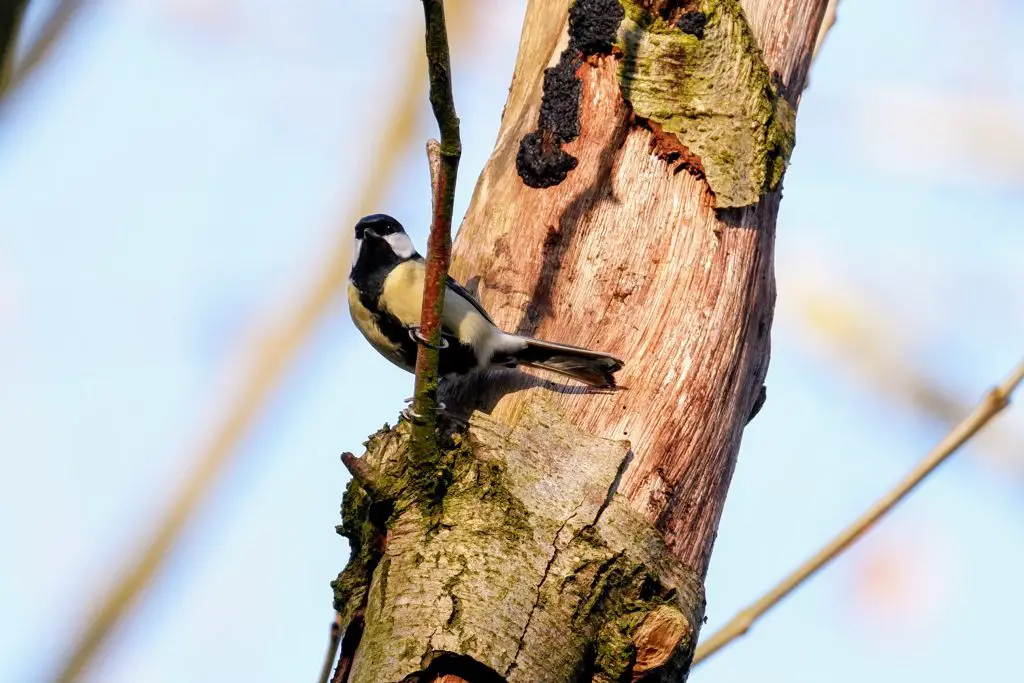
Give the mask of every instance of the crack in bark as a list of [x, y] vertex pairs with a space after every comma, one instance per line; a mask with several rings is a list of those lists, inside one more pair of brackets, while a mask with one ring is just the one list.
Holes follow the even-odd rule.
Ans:
[[555, 534], [552, 543], [553, 551], [548, 560], [541, 578], [536, 587], [536, 595], [522, 632], [518, 640], [516, 650], [510, 663], [505, 672], [506, 679], [517, 666], [517, 661], [523, 647], [526, 635], [540, 601], [543, 587], [546, 582], [551, 569], [559, 554], [558, 540], [562, 532], [569, 523], [577, 514], [585, 502], [580, 502], [561, 524]]
[[433, 639], [437, 634], [440, 627], [435, 627], [427, 639], [427, 648], [421, 658], [421, 668], [425, 668], [428, 664], [431, 656], [435, 650]]
[[446, 622], [446, 627], [451, 628], [459, 620], [462, 611], [461, 604], [461, 599], [454, 592], [459, 583], [461, 578], [466, 572], [468, 568], [468, 561], [464, 555], [459, 555], [460, 569], [444, 584], [443, 588], [452, 602], [452, 610]]
[[612, 481], [607, 492], [604, 500], [598, 510], [593, 522], [590, 526], [591, 528], [596, 525], [607, 508], [611, 503], [614, 496], [617, 491], [622, 478], [634, 454], [630, 448], [624, 455], [617, 468], [615, 476]]
[[[523, 648], [526, 636], [540, 602], [543, 589], [548, 579], [551, 569], [562, 551], [559, 545], [559, 538], [566, 527], [576, 516], [586, 501], [582, 501], [575, 507], [571, 513], [562, 523], [556, 532], [552, 542], [553, 551], [546, 565], [541, 578], [537, 585], [536, 596], [521, 634], [518, 640], [516, 650], [511, 661], [504, 674], [507, 679], [518, 666], [518, 658]], [[597, 510], [592, 521], [584, 526], [568, 540], [564, 547], [571, 545], [573, 541], [594, 528], [610, 504], [617, 490], [622, 477], [632, 456], [632, 451], [628, 450], [617, 467], [615, 476], [610, 484], [603, 500]], [[618, 552], [608, 561], [613, 563], [619, 559], [624, 553]]]

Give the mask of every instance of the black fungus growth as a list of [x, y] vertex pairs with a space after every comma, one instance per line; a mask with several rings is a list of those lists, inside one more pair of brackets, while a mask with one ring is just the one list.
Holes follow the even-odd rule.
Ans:
[[570, 47], [580, 52], [585, 56], [610, 53], [620, 24], [625, 15], [624, 9], [618, 0], [576, 0], [569, 11], [569, 27]]
[[707, 17], [705, 13], [700, 11], [691, 11], [682, 15], [677, 25], [683, 32], [692, 35], [700, 39], [704, 39], [704, 32], [707, 22]]
[[563, 150], [562, 145], [577, 138], [580, 133], [579, 113], [582, 84], [576, 73], [586, 58], [595, 54], [610, 54], [620, 24], [625, 14], [619, 0], [576, 0], [569, 10], [569, 44], [562, 53], [557, 64], [545, 70], [542, 96], [537, 129], [522, 138], [516, 160], [518, 174], [527, 186], [540, 189], [560, 184], [577, 165], [577, 159]]
[[562, 150], [560, 144], [553, 141], [545, 143], [545, 132], [538, 130], [528, 134], [521, 140], [516, 162], [517, 171], [520, 177], [527, 186], [535, 188], [544, 188], [557, 185], [565, 179], [570, 171], [576, 167], [578, 162], [576, 158]]
[[582, 84], [576, 73], [579, 63], [567, 49], [562, 54], [558, 64], [547, 69], [544, 74], [542, 99], [538, 124], [539, 129], [552, 131], [561, 141], [570, 141], [579, 136], [579, 102]]

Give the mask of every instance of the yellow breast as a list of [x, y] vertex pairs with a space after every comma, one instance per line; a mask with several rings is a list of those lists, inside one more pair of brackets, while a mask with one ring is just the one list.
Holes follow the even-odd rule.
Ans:
[[[405, 325], [411, 327], [419, 324], [421, 312], [425, 270], [424, 263], [417, 261], [408, 261], [399, 265], [389, 274], [384, 283], [381, 304]], [[465, 343], [476, 346], [486, 342], [497, 329], [470, 303], [450, 290], [446, 292], [442, 318], [442, 328], [448, 334], [456, 336]]]
[[407, 370], [412, 370], [404, 362], [403, 358], [396, 345], [391, 342], [381, 331], [374, 317], [361, 301], [357, 289], [349, 282], [347, 291], [350, 314], [356, 327], [374, 348], [393, 363]]

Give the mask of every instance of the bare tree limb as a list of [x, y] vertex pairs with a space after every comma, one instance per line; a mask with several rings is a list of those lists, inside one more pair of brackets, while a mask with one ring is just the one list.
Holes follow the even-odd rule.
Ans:
[[[562, 5], [534, 0], [529, 4], [518, 62], [494, 153], [479, 182], [454, 246], [453, 276], [461, 281], [477, 280], [480, 301], [504, 330], [610, 352], [627, 361], [617, 379], [630, 390], [601, 396], [564, 390], [554, 398], [569, 421], [592, 433], [629, 437], [635, 454], [618, 488], [647, 519], [657, 524], [673, 551], [702, 577], [705, 572], [744, 426], [759, 398], [767, 365], [775, 290], [772, 252], [779, 193], [773, 192], [745, 209], [723, 211], [686, 150], [671, 134], [636, 125], [636, 112], [623, 97], [618, 58], [597, 56], [565, 80], [581, 94], [548, 76], [566, 51], [568, 17]], [[736, 53], [741, 61], [756, 53], [765, 62], [758, 70], [794, 101], [804, 86], [812, 49], [827, 1], [754, 0], [728, 4], [730, 22], [751, 46]], [[518, 174], [519, 157], [529, 158], [529, 141], [538, 139], [543, 153], [542, 120], [559, 122], [560, 92], [569, 92], [567, 129], [580, 135], [561, 149], [578, 163], [553, 190], [528, 187]], [[522, 374], [449, 390], [452, 405], [480, 406], [498, 419], [514, 423], [523, 405], [551, 390]], [[551, 155], [535, 155], [553, 167], [564, 161], [553, 144]], [[692, 36], [699, 56], [715, 41]], [[633, 41], [643, 38], [631, 26], [621, 31]], [[678, 226], [669, 239], [660, 226]], [[739, 73], [739, 66], [722, 66], [726, 73]], [[684, 92], [683, 84], [662, 92]], [[572, 7], [602, 5], [577, 1]], [[719, 93], [731, 90], [717, 82]]]
[[433, 209], [427, 252], [420, 326], [416, 334], [419, 341], [417, 352], [414, 407], [416, 430], [414, 441], [423, 453], [436, 451], [435, 441], [439, 353], [441, 346], [441, 317], [451, 254], [451, 224], [458, 167], [461, 155], [459, 124], [452, 93], [449, 49], [443, 0], [423, 0], [426, 29], [426, 50], [429, 70], [430, 100], [441, 134], [436, 164], [431, 163]]
[[740, 613], [699, 645], [694, 656], [694, 666], [748, 631], [758, 619], [846, 549], [900, 502], [947, 459], [1009, 405], [1010, 396], [1024, 379], [1024, 362], [1021, 362], [1002, 383], [990, 390], [974, 410], [946, 435], [942, 440], [909, 474], [862, 515], [818, 552], [777, 584], [762, 597]]

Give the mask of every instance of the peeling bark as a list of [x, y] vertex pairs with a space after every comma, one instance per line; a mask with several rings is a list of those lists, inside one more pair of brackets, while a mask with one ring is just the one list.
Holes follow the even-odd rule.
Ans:
[[[453, 275], [475, 289], [499, 325], [509, 330], [610, 352], [626, 360], [619, 393], [597, 394], [517, 371], [498, 371], [440, 388], [446, 405], [469, 422], [465, 429], [452, 429], [435, 461], [410, 459], [406, 424], [374, 435], [346, 495], [344, 532], [353, 543], [353, 560], [336, 583], [336, 605], [362, 633], [345, 681], [537, 681], [550, 683], [682, 680], [687, 673], [704, 612], [702, 585], [744, 426], [763, 402], [774, 295], [772, 252], [782, 173], [791, 143], [792, 119], [826, 0], [691, 0], [630, 3], [614, 22], [578, 14], [607, 8], [607, 0], [579, 0], [571, 23], [568, 2], [530, 0], [500, 134], [454, 246]], [[556, 149], [574, 160], [543, 182], [523, 182], [523, 140], [544, 154]], [[645, 73], [690, 88], [658, 101], [657, 88], [638, 84]], [[670, 32], [688, 62], [659, 57], [651, 41]], [[646, 71], [624, 71], [630, 48], [646, 49]], [[732, 127], [728, 144], [711, 139], [723, 130], [696, 125], [716, 116]], [[695, 62], [721, 76], [694, 84]], [[611, 24], [616, 30], [611, 51], [603, 48]], [[644, 111], [636, 111], [637, 93], [646, 88]]]

